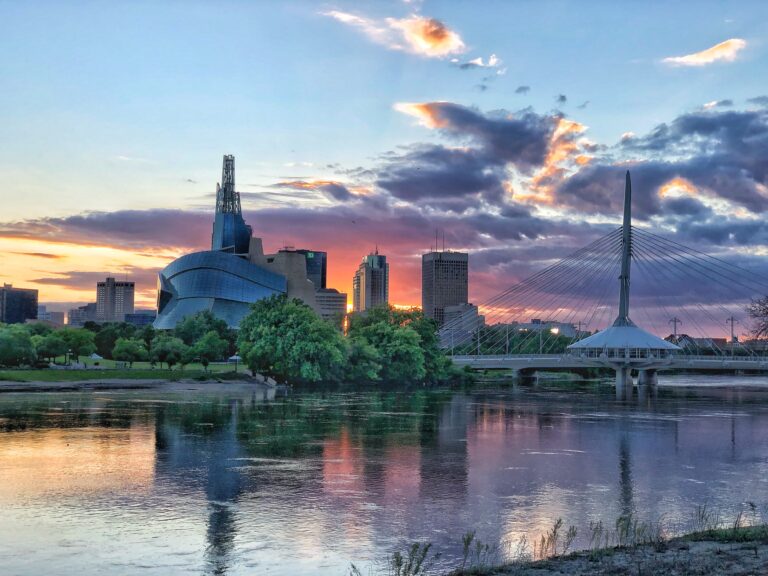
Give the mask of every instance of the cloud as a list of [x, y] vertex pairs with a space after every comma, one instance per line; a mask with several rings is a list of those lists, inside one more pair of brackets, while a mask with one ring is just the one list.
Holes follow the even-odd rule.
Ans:
[[759, 96], [751, 98], [747, 100], [749, 103], [756, 104], [760, 106], [764, 106], [768, 107], [768, 95], [762, 95], [764, 96]]
[[82, 291], [92, 290], [95, 296], [97, 282], [103, 281], [106, 277], [111, 276], [121, 279], [125, 278], [136, 283], [137, 289], [140, 290], [144, 287], [151, 287], [156, 285], [158, 269], [150, 269], [133, 266], [124, 266], [118, 271], [74, 271], [58, 272], [52, 276], [37, 278], [30, 280], [37, 284], [52, 286]]
[[733, 100], [729, 99], [725, 99], [721, 100], [716, 100], [705, 103], [702, 107], [707, 110], [719, 107], [729, 107], [733, 106]]
[[567, 101], [567, 96], [564, 94], [559, 94], [556, 98], [556, 102], [559, 104], [565, 104]]
[[664, 218], [667, 206], [661, 200], [671, 185], [695, 195], [708, 206], [715, 208], [720, 216], [734, 217], [740, 214], [762, 215], [768, 208], [768, 125], [768, 110], [721, 110], [713, 108], [684, 114], [667, 123], [660, 124], [644, 136], [624, 137], [612, 153], [631, 160], [622, 162], [611, 156], [600, 158], [561, 180], [557, 187], [557, 201], [578, 210], [606, 214], [617, 214], [621, 203], [621, 177], [626, 168], [631, 170], [634, 188], [646, 191], [633, 197], [638, 219]]
[[292, 181], [280, 182], [273, 185], [276, 188], [284, 188], [301, 191], [308, 190], [318, 191], [331, 200], [342, 202], [348, 201], [355, 196], [346, 185], [338, 181], [324, 180], [314, 180], [310, 181], [302, 180], [296, 180]]
[[722, 42], [702, 51], [682, 56], [667, 57], [662, 60], [664, 63], [676, 66], [703, 66], [717, 62], [730, 62], [735, 60], [739, 52], [747, 46], [747, 42], [744, 39], [734, 38]]
[[486, 161], [490, 164], [512, 163], [519, 170], [526, 172], [542, 164], [546, 158], [551, 138], [559, 123], [559, 116], [539, 115], [528, 109], [513, 113], [502, 111], [492, 114], [483, 114], [476, 110], [449, 102], [430, 102], [426, 103], [399, 103], [395, 105], [395, 110], [419, 119], [420, 123], [429, 128], [438, 129], [447, 136], [457, 140], [469, 140], [479, 145]]
[[14, 252], [12, 253], [26, 256], [42, 258], [49, 259], [59, 259], [64, 258], [64, 256], [56, 254], [36, 252]]
[[587, 101], [585, 101], [581, 104], [577, 106], [577, 109], [581, 110], [586, 109], [590, 102], [588, 99]]
[[361, 30], [369, 39], [390, 49], [406, 51], [423, 56], [440, 58], [464, 52], [465, 45], [461, 37], [456, 31], [452, 30], [439, 20], [414, 14], [406, 18], [387, 18], [383, 20], [376, 20], [344, 12], [334, 10], [323, 14], [345, 24]]
[[462, 63], [457, 58], [453, 61], [459, 69], [464, 70], [483, 68], [497, 68], [496, 75], [502, 75], [506, 73], [506, 68], [501, 68], [502, 62], [495, 54], [492, 54], [485, 62], [481, 56]]
[[530, 90], [530, 86], [524, 85], [519, 85], [515, 90], [515, 94], [526, 94], [531, 91]]

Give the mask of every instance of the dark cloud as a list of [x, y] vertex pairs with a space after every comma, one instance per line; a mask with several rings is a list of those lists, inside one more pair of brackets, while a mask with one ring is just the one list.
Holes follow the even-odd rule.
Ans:
[[585, 101], [581, 104], [577, 106], [577, 109], [583, 110], [584, 108], [585, 110], [590, 103], [590, 101], [589, 100]]
[[620, 166], [609, 162], [593, 162], [562, 182], [558, 189], [557, 197], [562, 203], [588, 211], [616, 214], [620, 208], [623, 172], [630, 167], [634, 189], [642, 192], [633, 196], [637, 217], [644, 218], [660, 214], [661, 206], [658, 195], [660, 188], [674, 178], [682, 178], [709, 195], [721, 197], [754, 213], [761, 213], [768, 209], [768, 198], [764, 191], [768, 179], [768, 110], [753, 111], [701, 111], [682, 115], [671, 122], [658, 125], [647, 135], [622, 139], [619, 148], [623, 154], [637, 159], [629, 165]]
[[113, 272], [107, 271], [97, 272], [70, 271], [58, 273], [52, 276], [38, 278], [30, 281], [39, 284], [49, 286], [54, 286], [76, 290], [93, 290], [95, 300], [96, 284], [109, 276], [121, 279], [125, 278], [136, 283], [137, 291], [145, 291], [151, 289], [156, 285], [158, 269], [150, 269], [131, 266], [121, 268], [119, 272]]
[[48, 259], [60, 259], [64, 257], [56, 254], [37, 252], [12, 252], [15, 254]]
[[210, 243], [212, 214], [174, 209], [157, 209], [153, 210], [125, 210], [113, 212], [93, 212], [65, 217], [32, 219], [23, 221], [0, 223], [0, 237], [20, 238], [88, 245], [106, 245], [131, 249], [167, 249], [203, 247]]
[[559, 94], [556, 98], [556, 102], [559, 104], [565, 104], [567, 101], [567, 96], [564, 94]]
[[531, 90], [530, 86], [524, 85], [519, 85], [515, 90], [515, 94], [526, 94]]
[[750, 98], [747, 100], [749, 103], [756, 104], [762, 106], [768, 106], [768, 95], [763, 95], [761, 96]]
[[347, 187], [343, 183], [335, 181], [319, 180], [314, 181], [298, 180], [292, 180], [294, 181], [282, 182], [272, 185], [276, 188], [282, 188], [300, 191], [307, 191], [309, 190], [318, 191], [329, 199], [341, 202], [345, 202], [351, 200], [354, 196]]
[[475, 202], [482, 197], [488, 197], [498, 200], [503, 193], [502, 184], [503, 175], [498, 165], [490, 165], [485, 153], [472, 149], [447, 148], [446, 146], [422, 144], [414, 147], [399, 156], [390, 158], [380, 169], [376, 183], [382, 189], [401, 200], [416, 201], [423, 199], [436, 199], [466, 197], [472, 197]]
[[544, 163], [551, 138], [559, 120], [557, 116], [540, 115], [528, 109], [512, 114], [505, 110], [501, 110], [488, 114], [483, 114], [476, 110], [449, 102], [434, 102], [417, 105], [420, 113], [425, 114], [446, 136], [459, 140], [471, 140], [475, 142], [489, 164], [512, 163], [519, 170], [526, 172]]

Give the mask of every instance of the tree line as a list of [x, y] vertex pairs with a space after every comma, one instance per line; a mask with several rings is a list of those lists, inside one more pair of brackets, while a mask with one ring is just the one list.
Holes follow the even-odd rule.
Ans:
[[138, 360], [169, 367], [199, 362], [207, 369], [210, 362], [227, 359], [235, 351], [236, 333], [222, 320], [218, 319], [207, 310], [186, 318], [173, 331], [158, 331], [151, 326], [139, 327], [123, 322], [99, 324], [87, 321], [82, 328], [69, 327], [55, 328], [43, 323], [0, 325], [0, 366], [12, 367], [45, 365], [59, 358], [69, 356], [77, 362], [95, 353], [103, 358], [126, 362], [131, 366]]

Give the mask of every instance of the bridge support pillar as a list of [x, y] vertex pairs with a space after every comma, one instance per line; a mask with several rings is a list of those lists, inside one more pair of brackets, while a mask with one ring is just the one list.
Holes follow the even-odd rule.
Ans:
[[619, 400], [628, 400], [632, 398], [633, 386], [633, 382], [631, 370], [631, 367], [618, 367], [616, 370], [616, 380], [615, 384], [616, 398]]
[[650, 388], [655, 389], [658, 383], [657, 371], [652, 369], [639, 370], [638, 383], [639, 386], [647, 386]]

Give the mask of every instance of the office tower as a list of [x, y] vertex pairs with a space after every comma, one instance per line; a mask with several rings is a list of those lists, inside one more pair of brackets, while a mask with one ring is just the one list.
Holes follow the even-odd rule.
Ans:
[[364, 257], [353, 279], [353, 311], [362, 312], [373, 307], [388, 304], [389, 266], [384, 255], [379, 255], [377, 248], [375, 252]]
[[320, 316], [324, 319], [332, 322], [340, 327], [347, 312], [347, 293], [342, 293], [335, 289], [327, 289], [321, 289], [316, 292], [316, 299]]
[[445, 312], [446, 307], [464, 305], [468, 303], [468, 254], [454, 251], [433, 251], [422, 256], [422, 307], [425, 317], [435, 319], [440, 327], [446, 322]]
[[15, 288], [10, 284], [4, 284], [0, 290], [0, 323], [12, 324], [15, 323], [23, 323], [27, 320], [33, 320], [37, 319], [38, 305], [38, 290], [34, 289], [25, 289]]
[[67, 325], [75, 327], [82, 326], [89, 321], [96, 321], [96, 310], [97, 306], [96, 303], [91, 303], [78, 307], [79, 308], [70, 309], [67, 315]]
[[134, 312], [134, 296], [135, 286], [134, 282], [124, 281], [116, 281], [115, 278], [109, 277], [104, 282], [97, 282], [96, 322], [121, 322], [125, 320], [125, 315], [130, 314]]

